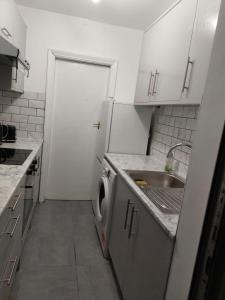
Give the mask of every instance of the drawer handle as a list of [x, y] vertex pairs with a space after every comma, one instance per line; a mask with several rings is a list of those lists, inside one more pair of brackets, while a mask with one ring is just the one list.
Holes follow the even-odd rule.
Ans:
[[[12, 268], [10, 272], [9, 276], [6, 276], [5, 279], [3, 275], [3, 279], [0, 280], [1, 283], [7, 283], [8, 286], [12, 285], [11, 284], [12, 278], [16, 265], [17, 261], [17, 257], [14, 259], [10, 259], [9, 262], [10, 266], [12, 263]], [[6, 269], [7, 271], [7, 267], [8, 267], [7, 265]]]
[[126, 214], [125, 217], [124, 230], [128, 229], [127, 228], [128, 222], [127, 224], [129, 212], [130, 206], [134, 204], [134, 203], [129, 200], [127, 202]]
[[2, 27], [4, 28], [1, 28], [1, 31], [4, 35], [5, 36], [8, 38], [13, 36], [11, 34], [6, 27]]
[[[3, 234], [10, 235], [8, 236], [13, 237], [14, 233], [20, 219], [20, 216], [16, 217], [11, 218], [11, 220], [16, 220], [16, 221], [12, 229], [12, 231], [8, 232], [9, 231], [4, 231]], [[8, 225], [7, 226], [8, 228]]]
[[34, 184], [30, 184], [32, 185], [27, 185], [26, 184], [25, 189], [33, 189], [34, 188]]
[[138, 210], [134, 207], [132, 208], [131, 219], [130, 226], [129, 230], [128, 239], [131, 239], [131, 236], [135, 234], [135, 232], [133, 230], [134, 216], [135, 213], [138, 213]]
[[15, 202], [11, 205], [10, 204], [9, 209], [11, 209], [11, 211], [15, 211], [16, 208], [20, 200], [23, 193], [24, 192], [20, 192], [20, 194], [14, 197], [16, 198]]

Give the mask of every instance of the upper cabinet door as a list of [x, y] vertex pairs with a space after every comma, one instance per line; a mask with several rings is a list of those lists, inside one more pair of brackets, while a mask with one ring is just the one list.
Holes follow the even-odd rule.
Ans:
[[153, 26], [155, 31], [157, 32], [157, 39], [154, 38], [154, 46], [157, 51], [157, 55], [155, 63], [156, 67], [153, 88], [151, 101], [164, 102], [169, 101], [174, 102], [180, 101], [183, 88], [184, 80], [186, 73], [188, 60], [188, 56], [190, 47], [197, 2], [196, 0], [183, 0], [178, 4], [159, 21]]
[[11, 43], [20, 50], [21, 54], [25, 57], [26, 39], [26, 31], [27, 29], [22, 17], [21, 16], [14, 1], [15, 0], [0, 0], [0, 35]]
[[220, 8], [221, 0], [199, 0], [198, 5], [194, 27], [190, 51], [189, 55], [190, 59], [193, 63], [192, 67], [190, 71], [187, 75], [185, 84], [186, 88], [182, 96], [182, 103], [188, 103], [199, 104], [201, 103], [205, 87], [208, 71], [209, 65], [213, 44], [217, 23]]
[[0, 0], [0, 35], [7, 40], [12, 43], [13, 43], [14, 33], [13, 35], [14, 25], [13, 27], [14, 18], [13, 20], [14, 15], [15, 5], [13, 1], [14, 0]]
[[182, 0], [168, 11], [157, 21], [153, 24], [149, 30], [145, 33], [141, 58], [140, 63], [139, 75], [136, 92], [135, 101], [137, 103], [142, 103], [157, 104], [158, 102], [165, 103], [176, 103], [180, 102], [185, 78], [187, 71], [189, 53], [195, 17], [196, 12], [197, 0]]

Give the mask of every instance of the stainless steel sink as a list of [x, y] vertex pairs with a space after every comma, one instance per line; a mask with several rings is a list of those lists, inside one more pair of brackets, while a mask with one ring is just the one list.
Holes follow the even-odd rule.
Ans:
[[165, 172], [149, 171], [134, 171], [126, 170], [127, 174], [131, 177], [138, 187], [142, 189], [143, 191], [149, 198], [163, 213], [168, 214], [179, 214], [181, 208], [184, 191], [184, 182], [175, 176]]
[[184, 188], [184, 183], [180, 179], [175, 176], [165, 172], [149, 171], [131, 171], [127, 170], [128, 175], [133, 179], [138, 186], [143, 187], [147, 187], [152, 188], [150, 187], [178, 188]]

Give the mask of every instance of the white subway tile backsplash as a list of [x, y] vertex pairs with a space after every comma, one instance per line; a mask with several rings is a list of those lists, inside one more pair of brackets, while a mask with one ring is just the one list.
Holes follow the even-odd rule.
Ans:
[[17, 93], [5, 91], [0, 90], [0, 122], [3, 122], [5, 124], [14, 125], [17, 129], [17, 137], [24, 137], [31, 136], [36, 138], [43, 137], [43, 127], [45, 111], [45, 93], [27, 92], [21, 95]]
[[45, 115], [45, 110], [43, 109], [37, 109], [37, 116], [39, 116], [44, 117]]
[[34, 100], [29, 100], [29, 107], [36, 108], [44, 109], [45, 107], [45, 102], [44, 101]]
[[197, 121], [196, 119], [188, 119], [187, 121], [186, 128], [191, 130], [195, 130], [196, 129], [196, 125]]
[[12, 120], [12, 115], [8, 113], [0, 113], [0, 121], [3, 121], [6, 125], [6, 121], [7, 122]]
[[10, 113], [19, 114], [20, 111], [19, 107], [10, 105], [3, 105], [3, 112], [6, 113]]
[[27, 131], [17, 130], [17, 137], [25, 138], [29, 135], [27, 135]]
[[29, 115], [36, 116], [36, 112], [37, 113], [35, 108], [33, 108], [21, 107], [20, 110], [21, 114], [31, 116]]
[[15, 114], [12, 114], [12, 121], [15, 122], [27, 123], [28, 121], [28, 116]]
[[0, 104], [12, 105], [11, 104], [11, 98], [7, 97], [0, 96]]
[[[185, 142], [192, 143], [194, 134], [196, 129], [197, 119], [199, 108], [196, 106], [165, 106], [163, 107], [157, 108], [156, 113], [154, 127], [153, 138], [151, 148], [151, 153], [157, 157], [158, 159], [166, 161], [166, 156], [170, 147], [176, 144], [181, 142]], [[175, 165], [177, 165], [177, 170], [179, 174], [183, 176], [187, 174], [188, 167], [190, 159], [191, 150], [186, 147], [182, 147], [174, 151], [175, 159]]]
[[39, 132], [44, 132], [44, 125], [36, 125], [36, 131]]
[[14, 98], [12, 98], [12, 105], [14, 105], [20, 107], [28, 107], [28, 99]]
[[27, 131], [35, 131], [36, 129], [36, 125], [35, 124], [21, 123], [20, 124], [20, 130]]
[[186, 118], [176, 117], [175, 120], [175, 125], [173, 126], [180, 128], [186, 128]]
[[29, 123], [38, 124], [43, 124], [44, 122], [44, 118], [43, 117], [29, 116]]

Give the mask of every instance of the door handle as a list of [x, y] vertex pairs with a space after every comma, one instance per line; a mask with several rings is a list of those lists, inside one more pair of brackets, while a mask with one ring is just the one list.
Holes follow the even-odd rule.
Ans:
[[189, 68], [190, 64], [193, 68], [194, 61], [192, 61], [190, 57], [189, 55], [187, 64], [186, 68], [184, 80], [182, 89], [182, 93], [184, 93], [184, 91], [189, 89], [190, 87], [190, 81], [188, 85], [186, 85], [186, 83], [188, 75]]
[[96, 123], [94, 123], [93, 126], [94, 127], [98, 129], [99, 130], [101, 126], [100, 122]]
[[130, 226], [129, 230], [128, 239], [131, 239], [131, 236], [135, 234], [135, 232], [133, 230], [134, 217], [135, 213], [138, 213], [138, 210], [134, 207], [132, 208], [131, 219]]
[[[16, 259], [10, 259], [9, 262], [10, 266], [12, 263], [12, 266], [9, 276], [6, 276], [4, 279], [4, 275], [2, 279], [0, 279], [0, 282], [3, 283], [7, 283], [8, 286], [12, 285], [11, 284], [11, 282], [14, 271], [17, 261], [17, 257], [14, 258]], [[7, 271], [7, 268], [6, 269]]]
[[151, 94], [151, 87], [152, 79], [154, 76], [154, 75], [151, 71], [150, 77], [148, 91], [148, 96], [151, 96], [152, 92]]
[[160, 73], [159, 74], [158, 70], [156, 70], [155, 75], [155, 80], [154, 81], [152, 95], [158, 94], [157, 93], [157, 85]]
[[[4, 231], [2, 234], [8, 235], [12, 238], [14, 234], [15, 231], [20, 219], [20, 214], [18, 217], [14, 217], [10, 219], [13, 220], [15, 220], [15, 223], [12, 229], [12, 231], [8, 232], [9, 231]], [[8, 225], [7, 226], [8, 228]]]
[[23, 190], [21, 193], [20, 191], [20, 194], [15, 196], [16, 199], [14, 203], [12, 203], [9, 207], [10, 210], [13, 211], [15, 210], [23, 194]]
[[124, 230], [128, 229], [127, 228], [127, 225], [129, 224], [127, 224], [129, 212], [130, 206], [134, 204], [134, 203], [129, 200], [127, 201], [127, 205], [125, 217]]

